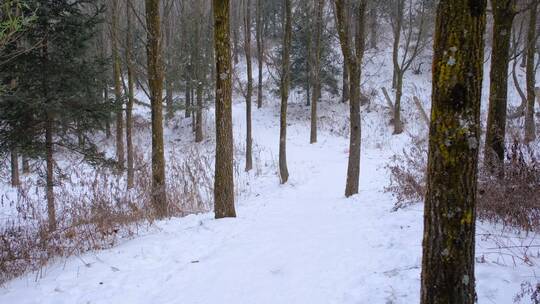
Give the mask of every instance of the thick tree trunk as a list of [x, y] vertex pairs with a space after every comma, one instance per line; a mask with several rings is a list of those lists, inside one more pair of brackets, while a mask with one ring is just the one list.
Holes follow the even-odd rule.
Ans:
[[163, 128], [163, 115], [162, 102], [163, 80], [161, 40], [160, 17], [160, 0], [145, 0], [146, 8], [147, 38], [147, 72], [148, 76], [151, 106], [152, 134], [152, 201], [157, 219], [168, 216], [168, 209], [166, 193], [165, 168]]
[[485, 144], [484, 159], [485, 166], [489, 168], [492, 172], [496, 171], [502, 174], [504, 161], [507, 105], [508, 77], [508, 73], [510, 46], [510, 40], [513, 21], [515, 14], [514, 8], [516, 0], [492, 0], [492, 6], [494, 19], [493, 38], [493, 43], [491, 57], [489, 105]]
[[229, 0], [213, 0], [214, 30], [214, 44], [216, 60], [216, 103], [215, 107], [216, 115], [216, 149], [215, 170], [214, 193], [215, 218], [236, 217], [234, 201], [233, 155], [232, 105], [232, 75], [229, 14], [230, 12]]
[[[133, 131], [133, 118], [132, 116], [134, 100], [134, 78], [132, 54], [133, 48], [132, 43], [132, 33], [131, 10], [128, 3], [126, 10], [127, 27], [126, 32], [126, 61], [128, 77], [128, 98], [126, 108], [126, 135], [127, 157], [127, 188], [132, 189], [134, 185], [134, 162], [133, 139], [132, 133]], [[130, 0], [125, 0], [129, 2]]]
[[111, 40], [113, 60], [113, 73], [115, 93], [115, 104], [116, 108], [115, 112], [116, 118], [116, 156], [119, 169], [124, 169], [124, 162], [123, 119], [123, 109], [121, 81], [121, 66], [120, 57], [118, 49], [118, 34], [119, 30], [118, 19], [118, 0], [112, 0], [112, 9], [111, 18], [112, 16]]
[[339, 39], [344, 59], [349, 72], [350, 82], [350, 133], [349, 155], [345, 196], [348, 197], [358, 193], [359, 187], [360, 163], [361, 141], [361, 128], [360, 105], [360, 87], [361, 69], [364, 52], [365, 43], [364, 30], [365, 32], [366, 1], [361, 0], [355, 12], [356, 26], [356, 33], [354, 41], [350, 37], [348, 26], [349, 25], [347, 14], [349, 8], [346, 5], [344, 0], [335, 0], [336, 15]]
[[17, 151], [14, 147], [11, 151], [10, 159], [11, 161], [11, 186], [14, 187], [18, 187], [20, 184], [19, 166], [18, 159], [18, 155]]
[[203, 88], [202, 81], [199, 81], [197, 85], [196, 95], [197, 103], [196, 117], [195, 124], [195, 142], [199, 143], [203, 141], [203, 136], [204, 138], [203, 131]]
[[283, 29], [283, 43], [282, 64], [281, 85], [280, 83], [281, 98], [280, 121], [280, 131], [279, 154], [279, 163], [280, 179], [282, 184], [287, 183], [289, 176], [287, 165], [286, 149], [287, 127], [287, 110], [289, 93], [290, 77], [290, 52], [292, 36], [292, 5], [291, 0], [285, 0], [285, 23]]
[[173, 30], [172, 19], [170, 15], [169, 15], [166, 21], [166, 33], [165, 37], [166, 49], [166, 67], [167, 71], [165, 79], [165, 86], [166, 96], [165, 100], [166, 106], [166, 120], [169, 121], [174, 118], [174, 109], [173, 100], [174, 96], [173, 87], [174, 80], [172, 76], [171, 70], [173, 66], [173, 59], [172, 52], [171, 48], [173, 47], [173, 36], [172, 34]]
[[253, 80], [252, 71], [251, 48], [251, 0], [246, 0], [245, 4], [246, 6], [245, 15], [244, 38], [244, 46], [246, 59], [247, 75], [246, 105], [246, 160], [245, 171], [249, 171], [253, 168], [252, 151], [252, 116], [251, 118], [252, 108]]
[[524, 139], [526, 143], [536, 140], [536, 131], [534, 119], [535, 91], [535, 53], [537, 36], [536, 35], [536, 24], [538, 5], [537, 1], [533, 0], [530, 10], [528, 34], [527, 37], [527, 48], [526, 71], [526, 81], [527, 105], [525, 115], [525, 135]]
[[263, 100], [262, 88], [263, 90], [263, 67], [264, 45], [264, 22], [262, 2], [264, 0], [257, 0], [257, 14], [256, 33], [257, 49], [258, 71], [257, 101], [257, 107], [260, 108], [262, 107]]
[[486, 0], [441, 0], [438, 6], [434, 48], [432, 102], [427, 182], [427, 192], [425, 200], [423, 254], [421, 284], [421, 304], [446, 304], [450, 303], [471, 304], [475, 303], [475, 225], [476, 215], [475, 210], [477, 187], [477, 168], [480, 133], [480, 110], [483, 70], [484, 33], [486, 20]]
[[313, 72], [312, 80], [313, 82], [313, 90], [311, 106], [311, 119], [310, 142], [312, 144], [317, 142], [317, 108], [321, 93], [320, 67], [321, 47], [322, 42], [323, 20], [324, 4], [324, 0], [318, 0], [316, 5], [315, 20], [315, 41]]
[[343, 63], [342, 88], [342, 102], [345, 103], [349, 101], [350, 97], [350, 89], [349, 74], [348, 67], [346, 62]]

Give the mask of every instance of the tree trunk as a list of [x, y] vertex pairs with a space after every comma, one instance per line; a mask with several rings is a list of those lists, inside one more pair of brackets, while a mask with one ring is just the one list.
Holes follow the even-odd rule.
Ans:
[[441, 0], [438, 7], [436, 20], [433, 69], [432, 102], [427, 181], [427, 191], [425, 200], [423, 254], [421, 284], [421, 304], [446, 304], [450, 303], [471, 304], [475, 303], [475, 225], [476, 215], [475, 210], [477, 187], [477, 168], [480, 133], [480, 111], [483, 69], [484, 34], [486, 19], [486, 0]]
[[342, 102], [345, 103], [349, 101], [350, 97], [350, 91], [349, 76], [348, 67], [346, 62], [344, 62], [343, 65], [342, 87]]
[[287, 125], [287, 110], [289, 93], [290, 77], [290, 52], [292, 36], [292, 7], [291, 0], [285, 0], [285, 6], [284, 10], [285, 16], [285, 23], [283, 29], [283, 42], [282, 65], [281, 82], [280, 86], [281, 96], [280, 123], [279, 161], [279, 167], [281, 183], [283, 184], [287, 182], [289, 177], [289, 174], [287, 166], [286, 149]]
[[[201, 32], [201, 23], [196, 21], [195, 28], [195, 50], [194, 54], [195, 60], [196, 88], [196, 101], [197, 103], [195, 116], [195, 125], [194, 123], [195, 131], [195, 142], [199, 143], [203, 141], [203, 90], [204, 72], [203, 68], [202, 55]], [[202, 1], [197, 1], [196, 10], [196, 14], [202, 21]]]
[[191, 117], [191, 85], [189, 79], [186, 79], [185, 98], [185, 118], [187, 118]]
[[393, 134], [398, 135], [396, 134], [401, 134], [403, 131], [403, 123], [401, 119], [401, 104], [403, 85], [403, 71], [401, 71], [398, 67], [398, 71], [396, 75], [396, 88], [395, 102], [394, 107], [395, 107], [393, 112], [394, 116], [393, 118], [394, 130]]
[[22, 170], [23, 174], [26, 174], [30, 173], [30, 166], [29, 159], [27, 157], [23, 156], [22, 159]]
[[378, 25], [376, 3], [372, 2], [371, 5], [372, 6], [369, 13], [370, 21], [370, 32], [371, 30], [370, 37], [370, 48], [373, 49], [377, 49], [377, 44], [378, 38], [377, 40], [378, 31], [377, 33]]
[[232, 76], [231, 55], [229, 10], [230, 12], [229, 0], [213, 0], [214, 30], [214, 44], [216, 59], [216, 103], [215, 107], [216, 115], [216, 149], [215, 170], [214, 193], [215, 218], [236, 217], [234, 198], [233, 159], [233, 141], [232, 118]]
[[48, 224], [49, 232], [55, 231], [57, 226], [56, 221], [55, 201], [54, 190], [54, 170], [53, 147], [53, 121], [49, 113], [48, 115], [45, 128], [46, 134], [46, 148], [46, 192], [47, 202], [48, 220]]
[[526, 71], [526, 79], [527, 105], [525, 115], [525, 135], [524, 139], [526, 143], [536, 140], [536, 131], [534, 119], [535, 91], [535, 64], [536, 34], [536, 25], [538, 2], [533, 0], [530, 10], [528, 34], [527, 37], [527, 48]]
[[165, 168], [163, 128], [163, 117], [162, 102], [163, 80], [161, 40], [160, 17], [160, 0], [145, 0], [146, 8], [147, 38], [147, 70], [150, 94], [152, 123], [152, 201], [157, 219], [168, 216], [168, 209], [166, 193]]
[[166, 102], [166, 120], [169, 121], [174, 118], [174, 109], [173, 100], [174, 96], [173, 87], [174, 80], [172, 75], [171, 70], [173, 66], [172, 58], [173, 58], [171, 49], [173, 46], [172, 39], [173, 41], [172, 28], [172, 18], [169, 14], [165, 23], [166, 27], [165, 31], [166, 33], [165, 37], [166, 49], [166, 75], [165, 80]]
[[14, 147], [11, 151], [10, 160], [11, 158], [11, 186], [14, 187], [18, 187], [20, 184], [19, 167], [17, 150]]
[[311, 122], [310, 143], [312, 144], [317, 142], [317, 108], [321, 93], [320, 67], [321, 47], [322, 42], [323, 20], [324, 4], [324, 0], [318, 0], [316, 5], [315, 20], [315, 43], [313, 71], [313, 75], [312, 80], [314, 84], [313, 86], [313, 90], [311, 106]]
[[515, 14], [514, 8], [516, 0], [492, 0], [492, 6], [494, 19], [493, 38], [493, 43], [491, 57], [489, 105], [485, 144], [484, 159], [485, 166], [492, 171], [496, 171], [502, 174], [504, 161], [507, 106], [508, 76], [510, 41], [513, 21]]
[[132, 32], [131, 28], [132, 24], [131, 19], [131, 10], [129, 4], [130, 0], [126, 0], [128, 3], [126, 10], [127, 27], [126, 32], [126, 61], [128, 77], [128, 98], [126, 108], [126, 132], [127, 154], [127, 188], [132, 189], [134, 185], [134, 157], [132, 133], [133, 131], [133, 120], [132, 116], [134, 100], [134, 78], [132, 54], [133, 49], [132, 42]]
[[392, 55], [393, 63], [393, 69], [392, 88], [397, 89], [398, 75], [400, 73], [399, 62], [399, 52], [401, 33], [402, 28], [404, 11], [404, 7], [405, 1], [403, 0], [397, 0], [394, 14], [395, 14], [393, 22], [395, 23], [393, 26], [393, 51]]
[[252, 119], [251, 115], [252, 109], [253, 79], [252, 72], [251, 47], [251, 0], [246, 0], [245, 4], [246, 6], [245, 15], [244, 38], [244, 44], [246, 60], [247, 74], [246, 108], [246, 162], [245, 171], [248, 172], [253, 168], [252, 151]]
[[262, 0], [257, 0], [257, 15], [256, 32], [257, 48], [258, 70], [257, 105], [258, 109], [262, 107], [263, 99], [262, 93], [263, 79], [263, 67], [264, 45], [264, 31], [263, 33], [264, 25], [264, 17], [263, 13]]
[[365, 28], [366, 0], [361, 0], [355, 13], [356, 25], [356, 33], [354, 42], [349, 33], [347, 12], [350, 10], [346, 5], [344, 0], [335, 0], [335, 6], [337, 18], [337, 26], [340, 43], [344, 59], [349, 72], [350, 82], [350, 136], [349, 155], [345, 196], [348, 197], [358, 193], [359, 187], [360, 163], [361, 141], [361, 128], [360, 105], [359, 96], [360, 98], [360, 86], [361, 69], [364, 51], [365, 41], [364, 32]]
[[111, 38], [113, 61], [113, 73], [115, 93], [115, 102], [116, 110], [115, 108], [116, 122], [116, 156], [119, 170], [124, 168], [124, 162], [123, 119], [123, 109], [121, 81], [121, 65], [118, 47], [118, 34], [119, 30], [118, 19], [118, 0], [112, 0], [112, 11], [111, 15], [112, 19]]

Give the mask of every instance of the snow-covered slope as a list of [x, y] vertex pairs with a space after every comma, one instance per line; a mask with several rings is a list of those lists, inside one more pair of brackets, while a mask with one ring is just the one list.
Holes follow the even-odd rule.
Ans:
[[[403, 139], [398, 137], [383, 148], [365, 144], [362, 157], [360, 194], [350, 199], [343, 197], [347, 157], [348, 139], [321, 131], [319, 143], [310, 146], [308, 124], [292, 120], [289, 132], [289, 168], [292, 180], [286, 185], [279, 185], [273, 164], [277, 158], [278, 130], [277, 107], [273, 104], [254, 112], [254, 141], [260, 148], [264, 170], [260, 177], [251, 179], [250, 194], [243, 196], [238, 203], [238, 218], [214, 221], [212, 213], [159, 222], [145, 234], [109, 250], [89, 253], [54, 264], [44, 269], [43, 277], [36, 281], [36, 274], [29, 274], [13, 281], [0, 290], [0, 303], [180, 303], [185, 304], [206, 303], [418, 303], [419, 296], [423, 210], [419, 206], [391, 213], [393, 202], [391, 195], [381, 192], [388, 179], [385, 163]], [[477, 280], [479, 303], [511, 303], [522, 282], [532, 275], [533, 269], [519, 262], [501, 265], [500, 254], [489, 254], [492, 243], [479, 237], [478, 248]], [[243, 138], [244, 104], [236, 104], [234, 110], [237, 139]], [[374, 112], [363, 119], [368, 125], [378, 118]], [[292, 117], [302, 106], [297, 104], [291, 106]], [[346, 110], [346, 106], [333, 104], [332, 109]], [[479, 234], [485, 229], [480, 225]]]

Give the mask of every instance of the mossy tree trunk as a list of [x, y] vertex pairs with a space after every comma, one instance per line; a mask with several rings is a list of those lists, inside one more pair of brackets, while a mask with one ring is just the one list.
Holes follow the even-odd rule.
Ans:
[[166, 191], [165, 168], [163, 129], [163, 108], [162, 104], [163, 84], [163, 69], [162, 62], [161, 33], [160, 0], [145, 0], [146, 8], [147, 40], [147, 72], [149, 85], [151, 108], [152, 140], [152, 202], [155, 212], [157, 218], [165, 218], [168, 214], [168, 209]]
[[230, 5], [229, 0], [213, 0], [214, 30], [214, 44], [216, 64], [216, 102], [215, 107], [216, 115], [216, 149], [215, 170], [214, 193], [215, 218], [236, 217], [234, 198], [233, 159], [233, 141], [232, 118], [232, 77], [231, 54], [230, 31]]
[[280, 131], [279, 154], [279, 164], [280, 180], [282, 184], [286, 183], [288, 181], [289, 175], [287, 164], [286, 149], [287, 127], [287, 111], [289, 94], [290, 78], [290, 52], [292, 37], [292, 0], [284, 0], [285, 8], [285, 14], [283, 32], [283, 40], [281, 81], [280, 86], [281, 99], [280, 120]]
[[335, 4], [337, 24], [339, 38], [342, 51], [350, 79], [349, 85], [350, 99], [349, 105], [350, 111], [350, 133], [349, 156], [345, 194], [347, 198], [358, 193], [359, 187], [360, 165], [361, 139], [360, 93], [361, 68], [363, 59], [365, 44], [365, 38], [364, 34], [365, 30], [366, 0], [360, 0], [354, 13], [356, 22], [356, 34], [353, 40], [350, 34], [349, 27], [350, 22], [347, 13], [349, 9], [344, 0], [335, 0]]
[[507, 107], [508, 77], [508, 71], [510, 51], [510, 41], [515, 10], [516, 0], [492, 0], [492, 5], [494, 21], [493, 34], [493, 42], [491, 56], [489, 105], [485, 144], [484, 159], [485, 166], [491, 170], [502, 173], [504, 160]]
[[427, 192], [425, 201], [423, 253], [421, 284], [421, 304], [473, 304], [475, 300], [475, 276], [474, 272], [475, 252], [475, 233], [478, 153], [480, 136], [480, 110], [483, 70], [484, 33], [486, 20], [486, 0], [442, 0], [438, 3], [434, 49], [432, 99], [427, 182]]

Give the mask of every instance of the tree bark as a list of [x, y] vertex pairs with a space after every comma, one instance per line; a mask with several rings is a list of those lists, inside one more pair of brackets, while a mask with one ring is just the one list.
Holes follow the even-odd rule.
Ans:
[[316, 5], [315, 20], [315, 46], [313, 62], [314, 61], [312, 72], [313, 72], [312, 80], [314, 84], [313, 86], [313, 90], [311, 106], [311, 119], [310, 142], [312, 144], [317, 142], [317, 108], [321, 93], [320, 66], [321, 49], [322, 39], [323, 24], [324, 0], [318, 0]]
[[229, 14], [230, 14], [229, 0], [213, 0], [214, 32], [214, 45], [216, 60], [216, 103], [215, 107], [216, 115], [216, 153], [215, 166], [214, 199], [215, 218], [236, 217], [234, 201], [233, 153], [232, 107], [232, 76]]
[[534, 119], [535, 91], [535, 53], [537, 36], [536, 38], [536, 24], [538, 5], [538, 1], [532, 0], [530, 9], [529, 24], [527, 39], [527, 48], [526, 71], [526, 81], [527, 105], [525, 115], [525, 134], [524, 139], [526, 143], [533, 142], [536, 138], [536, 131]]
[[253, 168], [252, 149], [252, 116], [251, 118], [252, 108], [253, 80], [252, 71], [251, 48], [251, 0], [246, 0], [245, 4], [246, 6], [245, 15], [244, 38], [244, 46], [246, 59], [247, 75], [246, 104], [246, 160], [245, 171], [248, 172]]
[[116, 124], [116, 156], [119, 169], [124, 169], [124, 159], [123, 122], [123, 109], [121, 81], [121, 65], [118, 47], [118, 34], [119, 30], [118, 19], [118, 0], [112, 0], [112, 13], [111, 11], [112, 22], [111, 34], [112, 34], [111, 40], [113, 60], [113, 72], [115, 95], [115, 102], [116, 110], [115, 108]]
[[401, 104], [403, 85], [403, 81], [404, 73], [399, 67], [396, 76], [396, 93], [395, 97], [394, 110], [393, 112], [394, 116], [393, 118], [394, 130], [393, 134], [397, 135], [403, 133], [403, 123], [401, 119]]
[[127, 157], [127, 188], [132, 189], [134, 185], [134, 157], [132, 133], [133, 131], [133, 118], [132, 116], [134, 100], [134, 73], [132, 56], [133, 48], [133, 42], [131, 26], [132, 26], [130, 4], [128, 3], [132, 0], [127, 0], [126, 13], [127, 24], [126, 35], [126, 62], [128, 77], [128, 98], [126, 108], [126, 135]]
[[263, 70], [264, 44], [264, 16], [263, 11], [262, 0], [257, 0], [257, 10], [256, 15], [257, 13], [256, 32], [257, 49], [258, 71], [258, 76], [257, 99], [257, 107], [260, 108], [262, 107], [263, 99], [262, 89], [263, 85]]
[[155, 212], [157, 218], [164, 218], [168, 216], [168, 209], [166, 191], [164, 147], [163, 130], [163, 111], [162, 107], [163, 75], [161, 42], [160, 0], [145, 0], [146, 8], [147, 38], [147, 72], [148, 76], [151, 106], [152, 134], [152, 202]]
[[[195, 26], [195, 53], [194, 51], [195, 59], [195, 72], [197, 81], [196, 86], [196, 101], [197, 103], [195, 115], [195, 142], [199, 143], [203, 141], [203, 89], [204, 73], [203, 66], [202, 57], [201, 30], [201, 23], [196, 21]], [[202, 19], [202, 1], [197, 1], [196, 8], [196, 16]]]
[[398, 75], [400, 73], [399, 64], [399, 52], [401, 33], [403, 22], [404, 9], [405, 1], [403, 0], [397, 0], [394, 14], [393, 23], [395, 23], [393, 26], [393, 50], [392, 54], [393, 64], [393, 69], [392, 88], [397, 89]]
[[348, 197], [358, 193], [359, 187], [360, 165], [361, 139], [361, 128], [360, 105], [360, 87], [361, 69], [364, 52], [365, 42], [364, 32], [365, 28], [366, 0], [361, 0], [355, 13], [356, 25], [356, 34], [354, 40], [350, 37], [348, 26], [347, 8], [344, 0], [335, 0], [338, 33], [343, 56], [349, 73], [350, 81], [350, 133], [349, 156], [345, 196]]
[[54, 170], [53, 147], [53, 121], [50, 113], [48, 115], [45, 129], [46, 133], [45, 137], [46, 141], [45, 143], [46, 153], [46, 194], [47, 202], [48, 220], [48, 224], [49, 232], [55, 231], [57, 226], [56, 219], [55, 201], [54, 190]]
[[450, 303], [471, 304], [475, 303], [475, 274], [474, 270], [475, 254], [475, 233], [478, 153], [480, 136], [480, 109], [483, 71], [484, 47], [483, 37], [486, 21], [486, 0], [441, 0], [438, 5], [435, 32], [433, 69], [432, 102], [427, 181], [427, 192], [425, 200], [423, 254], [421, 282], [421, 304], [446, 304]]
[[495, 171], [503, 173], [505, 148], [506, 118], [507, 114], [508, 69], [509, 65], [510, 45], [510, 40], [513, 21], [515, 14], [515, 0], [492, 0], [492, 7], [494, 19], [493, 38], [491, 57], [489, 104], [486, 133], [484, 159], [485, 166], [493, 172]]
[[285, 5], [284, 10], [283, 45], [281, 82], [280, 86], [281, 96], [280, 121], [280, 131], [279, 154], [279, 163], [280, 179], [282, 184], [287, 183], [289, 176], [287, 165], [286, 149], [287, 127], [287, 113], [290, 79], [290, 52], [292, 37], [292, 5], [291, 0], [284, 0]]
[[20, 184], [19, 166], [18, 159], [18, 155], [17, 151], [14, 147], [11, 151], [10, 159], [11, 161], [11, 186], [14, 187], [18, 187]]

